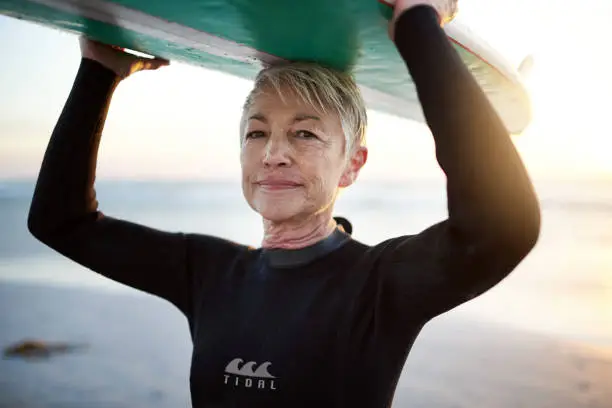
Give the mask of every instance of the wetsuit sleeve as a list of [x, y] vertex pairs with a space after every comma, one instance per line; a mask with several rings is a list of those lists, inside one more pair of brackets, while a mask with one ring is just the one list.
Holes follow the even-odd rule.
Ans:
[[165, 232], [106, 216], [98, 210], [94, 183], [98, 148], [111, 97], [120, 80], [114, 73], [97, 62], [87, 59], [82, 59], [73, 87], [50, 139], [39, 174], [28, 217], [28, 228], [35, 237], [48, 246], [72, 260], [98, 273], [118, 282], [168, 300], [188, 315], [192, 309], [194, 281], [193, 272], [189, 265], [189, 248], [195, 244], [202, 249], [201, 241], [206, 238], [177, 233]]
[[429, 319], [483, 293], [504, 279], [532, 249], [537, 241], [540, 229], [540, 211], [538, 201], [526, 171], [506, 129], [492, 106], [439, 25], [435, 10], [427, 6], [419, 6], [402, 13], [396, 24], [396, 45], [414, 80], [427, 123], [434, 137], [437, 160], [447, 179], [448, 218], [416, 235], [393, 239], [386, 243], [385, 288], [389, 307], [387, 311], [399, 319], [418, 314], [425, 319]]

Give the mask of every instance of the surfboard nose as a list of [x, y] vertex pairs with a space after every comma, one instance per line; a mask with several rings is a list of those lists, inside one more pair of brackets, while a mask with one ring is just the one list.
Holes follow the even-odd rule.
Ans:
[[525, 78], [529, 76], [535, 64], [534, 57], [533, 55], [527, 55], [529, 56], [525, 57], [519, 66], [518, 71], [523, 78]]

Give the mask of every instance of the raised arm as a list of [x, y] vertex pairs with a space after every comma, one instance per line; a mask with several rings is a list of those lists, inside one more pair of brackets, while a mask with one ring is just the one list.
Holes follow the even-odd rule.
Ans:
[[435, 141], [437, 159], [447, 178], [448, 219], [415, 236], [399, 238], [387, 242], [387, 294], [393, 298], [391, 311], [400, 315], [419, 313], [426, 319], [444, 312], [486, 291], [506, 277], [533, 248], [538, 239], [540, 227], [540, 214], [538, 201], [526, 171], [501, 120], [447, 38], [439, 23], [439, 15], [434, 8], [426, 5], [418, 5], [399, 12], [395, 24], [395, 43], [414, 80], [426, 119]]
[[[178, 233], [168, 233], [103, 215], [98, 209], [94, 187], [97, 153], [102, 131], [113, 92], [122, 78], [155, 62], [139, 60], [127, 54], [116, 54], [121, 59], [111, 58], [117, 65], [110, 63], [104, 65], [96, 60], [100, 55], [91, 52], [116, 53], [121, 52], [92, 42], [81, 42], [85, 47], [79, 69], [72, 89], [49, 142], [39, 174], [28, 218], [28, 227], [32, 234], [43, 243], [76, 262], [111, 279], [135, 288], [167, 299], [189, 316], [192, 309], [194, 278], [188, 264], [189, 249], [195, 238]], [[217, 242], [210, 237], [211, 245]]]

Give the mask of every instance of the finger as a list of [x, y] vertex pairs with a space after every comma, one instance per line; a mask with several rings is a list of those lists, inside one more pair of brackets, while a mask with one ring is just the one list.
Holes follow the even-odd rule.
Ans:
[[166, 66], [170, 65], [170, 61], [166, 59], [156, 57], [152, 60], [159, 64], [159, 66]]
[[143, 69], [150, 70], [154, 70], [160, 68], [160, 67], [169, 65], [171, 63], [167, 60], [159, 58], [154, 58], [156, 59], [147, 59], [143, 60]]
[[86, 48], [91, 48], [97, 46], [99, 43], [96, 41], [85, 35], [80, 35], [79, 38], [79, 42], [81, 49]]

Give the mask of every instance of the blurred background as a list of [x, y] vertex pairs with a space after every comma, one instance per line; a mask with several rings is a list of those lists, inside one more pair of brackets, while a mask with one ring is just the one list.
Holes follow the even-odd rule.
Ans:
[[[610, 34], [604, 28], [612, 17], [612, 3], [607, 0], [566, 1], [562, 0], [462, 0], [460, 17], [517, 65], [530, 53], [536, 62], [527, 82], [533, 100], [534, 120], [529, 129], [513, 138], [541, 198], [544, 228], [537, 247], [506, 280], [486, 294], [430, 322], [417, 341], [398, 386], [394, 407], [612, 407], [612, 139], [608, 125], [612, 82], [607, 66]], [[51, 133], [71, 87], [81, 57], [76, 36], [0, 16], [0, 232], [0, 346], [4, 348], [27, 339], [83, 345], [74, 352], [40, 359], [3, 358], [0, 362], [0, 407], [172, 407], [189, 405], [188, 379], [191, 344], [185, 319], [169, 304], [105, 279], [62, 258], [33, 239], [26, 230], [26, 216], [39, 166]], [[261, 222], [243, 201], [239, 184], [238, 129], [241, 105], [252, 84], [245, 80], [177, 63], [158, 71], [138, 73], [116, 89], [99, 155], [97, 190], [102, 212], [163, 229], [207, 233], [258, 247], [261, 237]], [[373, 245], [392, 236], [415, 233], [446, 217], [445, 178], [436, 163], [431, 135], [424, 125], [371, 111], [368, 134], [369, 160], [357, 183], [342, 194], [335, 211], [353, 222], [355, 239]]]

